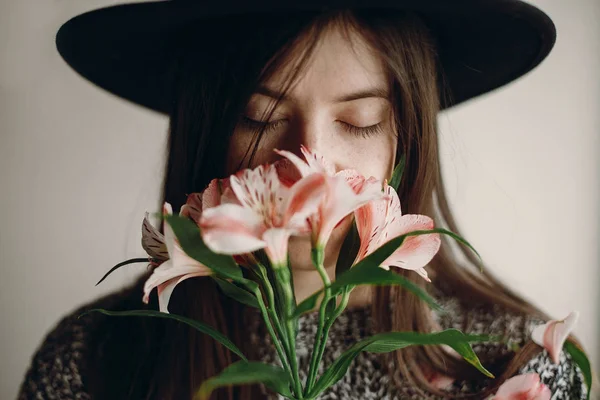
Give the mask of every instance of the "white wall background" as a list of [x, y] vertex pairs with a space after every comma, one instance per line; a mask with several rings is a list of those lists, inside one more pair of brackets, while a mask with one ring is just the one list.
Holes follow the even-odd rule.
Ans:
[[[0, 399], [14, 398], [29, 360], [42, 338], [57, 320], [80, 304], [128, 283], [143, 268], [143, 264], [120, 270], [99, 287], [93, 286], [108, 268], [125, 259], [144, 255], [139, 243], [143, 211], [156, 211], [167, 126], [166, 118], [121, 101], [84, 81], [63, 62], [54, 47], [54, 35], [60, 24], [76, 14], [118, 1], [97, 0], [11, 1], [0, 1], [0, 217], [3, 225], [0, 231], [0, 360]], [[522, 80], [442, 115], [443, 159], [452, 203], [465, 234], [491, 266], [508, 283], [557, 318], [576, 308], [582, 314], [576, 331], [599, 366], [599, 249], [600, 55], [600, 3], [596, 0], [539, 0], [535, 2], [553, 18], [559, 30], [556, 48], [545, 62]]]

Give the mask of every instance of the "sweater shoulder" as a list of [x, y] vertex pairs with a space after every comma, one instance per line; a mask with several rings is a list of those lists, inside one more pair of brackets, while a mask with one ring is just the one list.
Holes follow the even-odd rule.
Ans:
[[[446, 312], [436, 316], [439, 323], [444, 329], [451, 328], [456, 328], [468, 333], [504, 337], [504, 342], [475, 343], [472, 347], [482, 361], [492, 362], [512, 357], [518, 349], [531, 340], [531, 333], [534, 327], [545, 322], [542, 317], [521, 312], [517, 312], [498, 305], [473, 305], [462, 302], [456, 298], [444, 297], [440, 301]], [[519, 374], [532, 373], [537, 373], [542, 381], [552, 391], [552, 400], [586, 400], [588, 389], [581, 370], [577, 364], [567, 352], [562, 350], [557, 364], [553, 363], [546, 349], [542, 350], [520, 368]]]
[[517, 346], [521, 346], [530, 339], [531, 330], [538, 324], [544, 323], [539, 316], [512, 310], [497, 304], [486, 304], [468, 303], [455, 297], [444, 296], [440, 298], [440, 304], [444, 307], [444, 312], [434, 315], [439, 324], [443, 329], [454, 328], [459, 329], [467, 333], [485, 335], [500, 336], [506, 339], [506, 348], [513, 348]]
[[549, 388], [553, 395], [552, 400], [583, 400], [587, 399], [588, 388], [581, 370], [570, 355], [563, 350], [559, 357], [559, 362], [556, 364], [552, 361], [548, 353], [544, 350], [530, 360], [527, 364], [523, 366], [519, 372], [520, 374], [531, 373], [537, 373], [540, 377], [541, 381]]
[[89, 364], [90, 343], [94, 338], [94, 333], [102, 326], [107, 317], [99, 313], [90, 313], [83, 315], [86, 311], [97, 308], [110, 309], [115, 309], [131, 301], [133, 293], [137, 293], [138, 281], [130, 286], [103, 296], [78, 307], [61, 318], [45, 335], [32, 356], [26, 373], [19, 389], [18, 400], [35, 399], [92, 399], [87, 383]]

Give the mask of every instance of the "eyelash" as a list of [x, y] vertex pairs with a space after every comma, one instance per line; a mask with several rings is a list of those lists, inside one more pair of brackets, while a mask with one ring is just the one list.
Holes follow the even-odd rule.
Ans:
[[381, 123], [369, 126], [363, 127], [357, 127], [353, 125], [339, 121], [344, 127], [347, 131], [357, 136], [361, 136], [365, 138], [382, 132], [382, 128]]
[[[252, 130], [256, 130], [257, 131], [264, 128], [265, 134], [273, 131], [277, 129], [285, 120], [279, 120], [272, 122], [259, 122], [244, 116], [241, 120], [242, 125]], [[382, 132], [382, 128], [381, 123], [365, 127], [357, 127], [353, 125], [340, 121], [339, 122], [343, 125], [345, 130], [352, 134], [357, 136], [368, 137]]]
[[279, 120], [272, 122], [259, 122], [244, 116], [241, 120], [242, 125], [249, 129], [254, 131], [258, 131], [264, 128], [265, 134], [275, 130], [279, 127], [283, 120]]

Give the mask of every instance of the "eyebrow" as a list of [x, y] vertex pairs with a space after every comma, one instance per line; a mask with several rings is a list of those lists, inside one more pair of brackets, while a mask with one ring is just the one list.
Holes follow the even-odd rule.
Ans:
[[[360, 99], [369, 98], [382, 98], [389, 101], [390, 99], [389, 90], [377, 87], [368, 88], [345, 94], [337, 97], [333, 99], [333, 103], [338, 103], [347, 102]], [[265, 86], [259, 86], [255, 92], [255, 93], [264, 95], [270, 97], [274, 99], [278, 99], [282, 94]], [[281, 97], [281, 100], [286, 101], [291, 99], [286, 95]]]

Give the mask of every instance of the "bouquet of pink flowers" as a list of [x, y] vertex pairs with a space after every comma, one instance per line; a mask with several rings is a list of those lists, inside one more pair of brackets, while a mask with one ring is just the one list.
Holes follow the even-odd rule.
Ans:
[[[236, 384], [260, 383], [289, 399], [314, 399], [344, 376], [354, 358], [362, 351], [383, 353], [415, 345], [447, 345], [485, 375], [494, 376], [482, 366], [470, 343], [503, 339], [468, 334], [452, 329], [432, 333], [410, 332], [390, 332], [376, 334], [351, 346], [317, 377], [330, 327], [347, 306], [350, 294], [357, 285], [401, 285], [434, 308], [440, 308], [428, 293], [401, 275], [391, 271], [390, 267], [412, 270], [429, 282], [425, 267], [441, 247], [440, 234], [448, 235], [475, 251], [469, 243], [450, 231], [435, 227], [432, 218], [422, 215], [403, 215], [397, 192], [404, 164], [402, 159], [388, 182], [366, 177], [354, 170], [338, 171], [325, 159], [302, 146], [303, 159], [288, 151], [276, 151], [284, 158], [276, 163], [243, 170], [225, 179], [214, 179], [203, 192], [190, 194], [178, 215], [173, 215], [171, 204], [165, 203], [161, 217], [165, 219], [164, 236], [144, 217], [142, 244], [156, 268], [145, 284], [143, 299], [147, 303], [153, 288], [157, 290], [160, 311], [137, 310], [120, 312], [96, 310], [109, 315], [140, 315], [174, 319], [190, 325], [221, 343], [241, 358], [218, 375], [204, 382], [197, 393], [198, 398], [207, 399], [215, 388]], [[190, 277], [207, 277], [214, 280], [224, 294], [248, 306], [259, 309], [277, 352], [281, 366], [251, 361], [226, 337], [203, 322], [168, 313], [169, 299], [176, 285]], [[311, 259], [323, 282], [323, 288], [297, 305], [288, 260], [288, 241], [291, 236], [311, 237]], [[317, 331], [307, 379], [303, 382], [299, 377], [295, 344], [298, 316], [317, 307], [319, 312]], [[340, 254], [336, 270], [336, 278], [332, 283], [324, 267], [324, 249], [335, 227], [345, 218], [353, 215], [354, 223], [345, 240], [359, 242], [358, 250], [349, 257]], [[535, 374], [508, 381], [494, 398], [550, 398], [549, 392]], [[537, 332], [540, 343], [553, 352], [560, 351], [573, 323], [552, 321]], [[571, 345], [568, 350], [581, 360], [583, 352]], [[127, 262], [114, 267], [108, 274]], [[532, 393], [532, 397], [527, 397], [522, 393]]]

